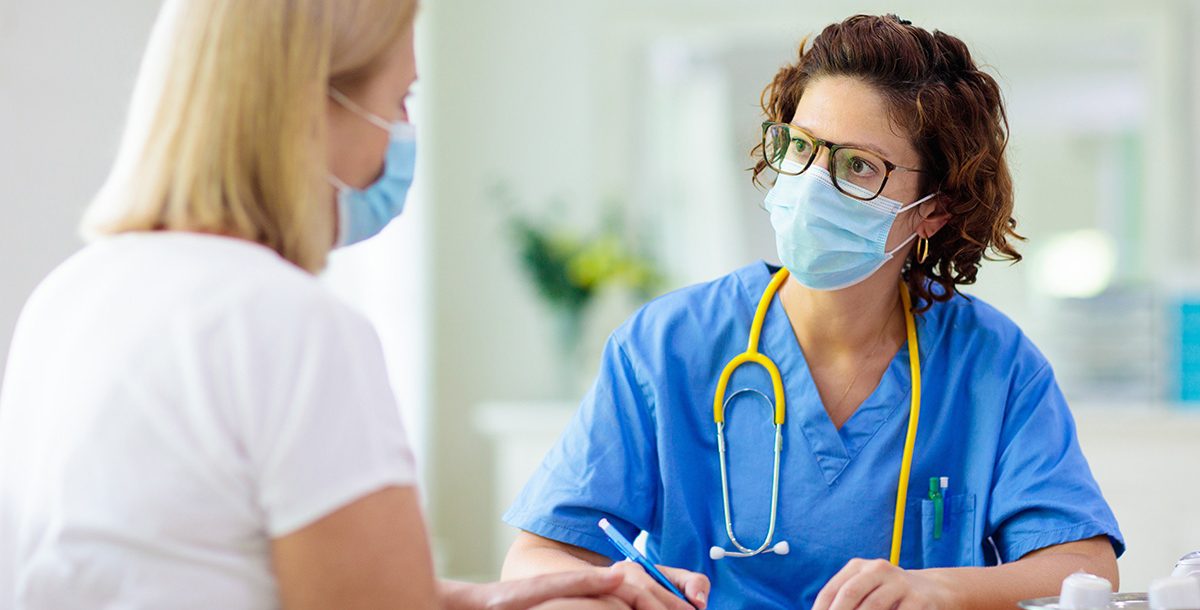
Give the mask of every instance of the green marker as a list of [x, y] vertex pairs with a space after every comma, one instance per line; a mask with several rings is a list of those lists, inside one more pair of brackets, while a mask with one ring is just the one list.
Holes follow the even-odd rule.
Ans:
[[929, 499], [934, 502], [934, 529], [933, 536], [935, 540], [940, 540], [942, 536], [944, 517], [944, 490], [948, 488], [948, 477], [931, 477], [929, 483]]

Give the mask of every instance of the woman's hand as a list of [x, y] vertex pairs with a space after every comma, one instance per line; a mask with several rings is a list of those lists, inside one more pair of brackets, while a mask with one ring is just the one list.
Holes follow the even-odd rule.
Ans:
[[884, 560], [853, 559], [829, 581], [817, 596], [812, 610], [954, 610], [949, 591], [932, 575], [918, 571], [905, 570], [894, 566]]
[[702, 610], [706, 607], [709, 590], [709, 582], [706, 576], [684, 570], [658, 566], [660, 571], [689, 598], [691, 605], [678, 598], [656, 582], [636, 563], [625, 561], [602, 570], [622, 577], [622, 584], [610, 595], [601, 599], [578, 600], [556, 600], [536, 607], [536, 610], [688, 610], [695, 608]]
[[[539, 610], [552, 610], [556, 608], [622, 610], [692, 610], [690, 606], [658, 584], [637, 563], [621, 562], [609, 568], [594, 568], [549, 574], [516, 580], [481, 584], [446, 582], [441, 583], [441, 596], [444, 607], [450, 610], [527, 610], [535, 607]], [[709, 588], [708, 579], [704, 575], [660, 566], [661, 571], [691, 600], [695, 608], [705, 609]]]
[[512, 581], [478, 584], [443, 581], [440, 586], [440, 595], [443, 607], [447, 610], [525, 610], [535, 607], [549, 607], [545, 603], [553, 600], [567, 604], [560, 607], [582, 607], [576, 605], [590, 598], [594, 600], [600, 596], [612, 593], [625, 583], [620, 575], [606, 570], [584, 569], [575, 571], [555, 573]]
[[706, 609], [710, 583], [705, 575], [680, 569], [661, 566], [657, 568], [689, 599], [690, 605], [656, 582], [639, 564], [629, 561], [614, 563], [608, 570], [623, 575], [623, 583], [612, 595], [636, 610], [679, 610]]
[[521, 531], [514, 543], [505, 562], [503, 573], [505, 579], [519, 579], [539, 574], [586, 569], [620, 575], [620, 585], [610, 594], [600, 599], [590, 600], [566, 600], [550, 602], [537, 608], [543, 610], [558, 608], [587, 609], [686, 610], [706, 608], [710, 585], [707, 576], [679, 569], [659, 566], [659, 570], [681, 591], [688, 597], [689, 602], [685, 602], [661, 586], [636, 563], [624, 561], [613, 564], [611, 559], [598, 553]]

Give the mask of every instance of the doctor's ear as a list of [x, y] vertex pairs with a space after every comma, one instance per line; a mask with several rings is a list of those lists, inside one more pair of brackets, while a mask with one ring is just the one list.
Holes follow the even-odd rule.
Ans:
[[949, 222], [950, 215], [946, 208], [944, 196], [939, 194], [918, 206], [915, 210], [918, 219], [915, 231], [918, 235], [924, 238], [930, 238]]

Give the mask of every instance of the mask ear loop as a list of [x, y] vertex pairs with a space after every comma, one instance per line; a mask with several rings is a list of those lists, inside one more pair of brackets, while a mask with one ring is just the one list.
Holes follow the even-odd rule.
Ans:
[[935, 192], [929, 194], [896, 211], [897, 215], [914, 208], [932, 199], [941, 193], [935, 191]]
[[893, 249], [885, 253], [889, 260], [899, 251], [905, 247], [915, 239], [919, 236], [915, 232], [906, 239], [903, 242]]
[[[937, 196], [940, 192], [933, 192], [902, 208], [896, 212], [897, 215], [914, 208], [932, 199]], [[911, 235], [895, 248], [885, 253], [889, 260], [898, 252], [920, 236], [915, 232]]]
[[392, 130], [392, 123], [375, 114], [364, 108], [336, 89], [330, 88], [328, 93], [332, 99], [347, 109], [376, 126], [386, 131], [390, 134]]
[[355, 189], [331, 173], [327, 174], [327, 181], [339, 191], [350, 191]]

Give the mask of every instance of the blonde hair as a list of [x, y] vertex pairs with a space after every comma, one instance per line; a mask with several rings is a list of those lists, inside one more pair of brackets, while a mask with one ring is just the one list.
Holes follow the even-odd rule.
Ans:
[[286, 259], [313, 273], [323, 268], [333, 240], [335, 214], [327, 199], [325, 144], [327, 92], [331, 86], [350, 87], [371, 77], [413, 22], [416, 0], [167, 0], [156, 22], [138, 77], [125, 132], [111, 173], [86, 212], [81, 229], [86, 239], [132, 231], [177, 230], [221, 234], [251, 240], [270, 247]]

